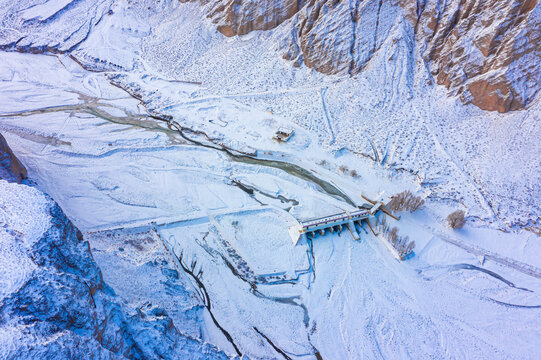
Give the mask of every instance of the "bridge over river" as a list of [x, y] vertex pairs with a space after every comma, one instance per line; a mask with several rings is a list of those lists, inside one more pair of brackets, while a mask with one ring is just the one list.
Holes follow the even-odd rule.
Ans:
[[378, 202], [368, 208], [364, 208], [350, 212], [348, 211], [323, 217], [309, 219], [302, 221], [300, 221], [298, 226], [291, 227], [289, 231], [294, 244], [297, 244], [300, 239], [304, 236], [309, 235], [313, 238], [317, 234], [324, 235], [326, 231], [333, 233], [336, 231], [341, 232], [345, 226], [348, 229], [355, 240], [359, 240], [360, 238], [355, 226], [356, 224], [362, 227], [362, 221], [365, 220], [372, 232], [374, 232], [370, 223], [369, 218], [374, 217], [384, 204], [380, 202]]

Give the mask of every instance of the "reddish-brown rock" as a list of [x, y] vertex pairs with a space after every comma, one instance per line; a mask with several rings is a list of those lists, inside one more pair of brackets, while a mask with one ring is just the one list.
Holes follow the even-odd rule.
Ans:
[[256, 1], [234, 0], [224, 0], [222, 1], [214, 1], [210, 4], [208, 15], [217, 26], [218, 31], [229, 37], [236, 35], [244, 35], [254, 30], [269, 30], [274, 28], [297, 13], [303, 7], [307, 1], [299, 0], [262, 0]]
[[218, 30], [226, 36], [243, 35], [255, 30], [269, 30], [277, 27], [289, 19], [287, 36], [279, 43], [283, 58], [294, 61], [295, 67], [304, 64], [326, 74], [348, 73], [355, 74], [361, 71], [389, 38], [395, 45], [398, 38], [411, 45], [409, 57], [413, 58], [418, 54], [427, 64], [438, 84], [446, 86], [451, 95], [459, 95], [461, 100], [487, 110], [504, 112], [523, 108], [533, 100], [541, 86], [541, 7], [536, 0], [407, 0], [403, 1], [387, 0], [372, 1], [320, 0], [201, 0], [208, 8], [207, 14], [216, 25]]
[[480, 108], [486, 110], [496, 110], [500, 112], [506, 112], [510, 110], [517, 110], [522, 107], [522, 103], [514, 91], [513, 87], [509, 85], [505, 78], [499, 82], [487, 80], [479, 80], [468, 83], [468, 90], [472, 97], [472, 102]]
[[532, 101], [541, 86], [541, 8], [536, 0], [495, 0], [483, 1], [460, 0], [448, 1], [439, 0], [420, 3], [409, 2], [405, 7], [408, 18], [415, 27], [416, 33], [416, 41], [419, 45], [423, 59], [430, 64], [430, 68], [438, 83], [446, 86], [452, 94], [460, 95], [463, 102], [471, 102], [482, 109], [503, 112], [522, 108]]

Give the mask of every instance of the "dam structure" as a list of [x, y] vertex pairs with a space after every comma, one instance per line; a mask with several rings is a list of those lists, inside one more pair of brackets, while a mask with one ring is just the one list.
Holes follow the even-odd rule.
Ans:
[[359, 240], [360, 238], [355, 226], [356, 222], [360, 226], [362, 226], [361, 222], [373, 215], [369, 209], [361, 209], [350, 212], [346, 211], [341, 213], [323, 217], [309, 219], [304, 221], [300, 221], [298, 226], [290, 228], [290, 233], [293, 243], [296, 245], [302, 237], [308, 235], [314, 238], [317, 234], [324, 235], [326, 231], [333, 233], [336, 231], [341, 232], [345, 227], [349, 230], [355, 240]]
[[354, 240], [361, 240], [355, 225], [362, 227], [362, 222], [364, 219], [374, 236], [376, 234], [370, 223], [370, 217], [376, 217], [378, 212], [382, 212], [396, 220], [400, 220], [388, 210], [385, 202], [371, 200], [363, 195], [361, 196], [368, 202], [360, 206], [358, 210], [350, 211], [346, 211], [332, 215], [299, 221], [298, 225], [289, 228], [289, 233], [295, 246], [303, 237], [309, 236], [313, 238], [318, 234], [323, 236], [328, 231], [333, 234], [336, 231], [340, 233], [345, 226], [349, 230]]

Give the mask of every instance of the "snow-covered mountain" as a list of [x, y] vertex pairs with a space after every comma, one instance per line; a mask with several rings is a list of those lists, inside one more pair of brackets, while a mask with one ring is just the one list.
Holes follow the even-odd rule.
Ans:
[[[284, 58], [293, 61], [297, 66], [301, 63], [327, 74], [357, 74], [362, 71], [385, 45], [390, 40], [395, 51], [387, 54], [389, 63], [398, 62], [400, 54], [411, 65], [420, 57], [438, 84], [447, 86], [450, 95], [459, 95], [463, 102], [472, 103], [483, 109], [504, 112], [523, 108], [532, 102], [539, 89], [541, 81], [540, 49], [538, 44], [541, 40], [541, 8], [536, 1], [443, 1], [439, 0], [407, 1], [358, 1], [314, 0], [307, 1], [275, 0], [256, 1], [252, 0], [206, 0], [200, 2], [217, 29], [226, 36], [245, 35], [253, 31], [274, 29], [287, 21], [288, 33], [283, 40], [281, 52]], [[413, 76], [413, 68], [408, 68], [409, 76]]]
[[[541, 6], [535, 1], [479, 1], [174, 0], [0, 0], [0, 121], [1, 179], [25, 182], [32, 186], [0, 182], [0, 211], [6, 212], [0, 257], [6, 259], [1, 284], [11, 284], [0, 300], [0, 347], [7, 358], [67, 358], [72, 357], [183, 358], [246, 357], [256, 359], [457, 358], [535, 358], [541, 334], [541, 219], [540, 34]], [[352, 225], [362, 239], [356, 242], [348, 230], [304, 238], [294, 246], [290, 234], [302, 220], [370, 207], [365, 198], [384, 200], [407, 189], [425, 202], [417, 212], [399, 211], [400, 221], [386, 220], [416, 244], [413, 256], [399, 263], [385, 245], [383, 226]], [[466, 226], [460, 230], [449, 229], [445, 218], [454, 210], [466, 211]], [[295, 131], [286, 144], [271, 140], [279, 127]]]

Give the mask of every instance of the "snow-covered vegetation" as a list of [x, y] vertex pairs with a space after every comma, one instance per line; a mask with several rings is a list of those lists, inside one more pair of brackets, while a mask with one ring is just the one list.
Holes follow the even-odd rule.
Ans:
[[412, 191], [406, 190], [391, 197], [391, 201], [386, 205], [389, 210], [394, 211], [406, 211], [413, 212], [417, 210], [424, 204], [424, 200], [421, 197], [413, 195]]
[[452, 229], [461, 229], [465, 224], [465, 212], [462, 210], [456, 210], [448, 215], [447, 217], [447, 221], [449, 225]]

